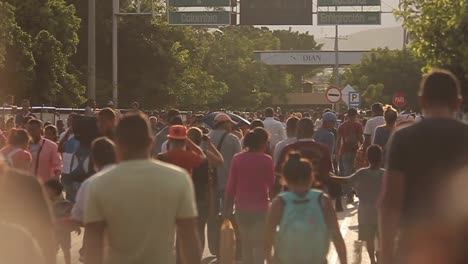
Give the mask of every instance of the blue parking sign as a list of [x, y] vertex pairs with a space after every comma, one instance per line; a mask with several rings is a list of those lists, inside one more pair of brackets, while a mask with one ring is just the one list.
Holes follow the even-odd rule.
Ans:
[[348, 97], [349, 103], [349, 107], [353, 108], [357, 108], [361, 107], [361, 97], [359, 92], [350, 92]]

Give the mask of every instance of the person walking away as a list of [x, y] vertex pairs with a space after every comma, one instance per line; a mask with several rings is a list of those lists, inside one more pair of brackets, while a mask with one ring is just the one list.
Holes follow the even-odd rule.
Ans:
[[31, 119], [27, 124], [27, 130], [31, 138], [31, 140], [28, 151], [32, 154], [32, 158], [31, 174], [36, 177], [37, 177], [40, 182], [43, 183], [52, 178], [59, 179], [62, 169], [62, 161], [61, 156], [58, 150], [57, 144], [49, 140], [42, 137], [42, 121], [35, 119]]
[[58, 132], [59, 138], [60, 140], [60, 135], [61, 135], [66, 132], [64, 120], [57, 120], [56, 125]]
[[31, 108], [30, 101], [26, 99], [24, 99], [22, 103], [22, 109], [15, 117], [15, 124], [17, 128], [24, 128], [24, 127], [29, 119], [30, 120], [31, 118], [36, 119], [36, 117], [30, 110]]
[[196, 127], [192, 127], [187, 132], [188, 138], [198, 146], [202, 148], [206, 158], [199, 166], [194, 168], [192, 172], [192, 178], [194, 186], [198, 215], [199, 213], [198, 221], [199, 229], [199, 233], [201, 241], [201, 248], [205, 249], [205, 228], [207, 225], [210, 214], [210, 203], [210, 199], [209, 192], [214, 190], [208, 190], [213, 187], [209, 177], [212, 170], [220, 166], [224, 163], [223, 157], [213, 144], [208, 136], [204, 135], [200, 129]]
[[[349, 119], [339, 126], [338, 131], [337, 159], [342, 166], [342, 170], [340, 172], [341, 176], [348, 176], [355, 172], [354, 162], [356, 158], [357, 153], [363, 141], [363, 128], [361, 124], [358, 119], [358, 114], [356, 109], [350, 108], [347, 114]], [[354, 193], [351, 187], [345, 185], [343, 190], [347, 198], [347, 203], [352, 203], [354, 200]]]
[[[422, 79], [419, 95], [420, 107], [424, 115], [423, 120], [395, 131], [388, 144], [387, 163], [380, 203], [379, 218], [379, 223], [382, 259], [382, 264], [395, 263], [413, 263], [420, 249], [427, 255], [423, 249], [425, 245], [434, 245], [433, 250], [439, 251], [447, 248], [447, 244], [451, 245], [449, 248], [462, 253], [466, 252], [466, 240], [456, 245], [450, 237], [460, 235], [460, 233], [454, 234], [451, 230], [457, 230], [454, 226], [446, 222], [446, 214], [438, 212], [438, 204], [445, 207], [450, 204], [444, 195], [445, 187], [451, 184], [456, 171], [466, 166], [468, 159], [468, 126], [454, 118], [455, 113], [459, 111], [462, 100], [460, 84], [456, 77], [451, 73], [445, 70], [434, 69]], [[466, 260], [455, 262], [445, 259], [443, 263], [466, 263]]]
[[202, 150], [187, 137], [187, 130], [185, 126], [179, 125], [174, 125], [169, 128], [168, 142], [169, 150], [156, 156], [155, 158], [161, 161], [169, 163], [175, 165], [184, 169], [191, 175], [194, 168], [199, 167], [206, 157]]
[[[314, 184], [321, 184], [320, 188], [328, 192], [330, 185], [330, 180], [329, 175], [332, 170], [331, 156], [327, 146], [317, 142], [313, 139], [314, 133], [314, 124], [312, 120], [307, 118], [302, 118], [297, 125], [297, 136], [298, 142], [289, 145], [284, 148], [276, 166], [276, 171], [277, 175], [280, 175], [288, 155], [291, 152], [299, 152], [304, 157], [308, 159], [314, 165], [313, 169], [317, 180]], [[279, 192], [281, 188], [278, 176], [277, 181], [271, 197], [275, 197]], [[319, 187], [318, 185], [313, 187]]]
[[367, 121], [364, 130], [364, 142], [362, 148], [365, 150], [371, 145], [374, 139], [375, 131], [376, 128], [380, 126], [385, 125], [384, 111], [383, 104], [379, 103], [374, 103], [371, 107], [372, 114], [372, 118]]
[[71, 264], [71, 232], [73, 228], [78, 234], [82, 234], [79, 228], [74, 228], [70, 225], [67, 222], [71, 214], [71, 210], [73, 206], [73, 203], [64, 199], [62, 192], [63, 192], [63, 187], [59, 180], [55, 179], [51, 179], [44, 183], [45, 189], [48, 195], [49, 200], [50, 200], [56, 221], [55, 228], [55, 232], [57, 243], [57, 251], [59, 248], [63, 251], [64, 259], [66, 264]]
[[27, 132], [23, 129], [12, 129], [8, 141], [8, 145], [4, 148], [0, 150], [1, 156], [2, 154], [7, 164], [12, 168], [28, 172], [30, 171], [32, 162], [32, 158], [31, 154], [27, 151], [29, 143], [29, 137]]
[[283, 149], [288, 145], [297, 141], [296, 134], [297, 128], [297, 124], [299, 120], [297, 117], [293, 116], [289, 118], [288, 118], [286, 122], [286, 130], [287, 138], [277, 144], [274, 150], [274, 153], [273, 158], [274, 164], [277, 164], [279, 158]]
[[96, 118], [97, 126], [101, 135], [105, 136], [112, 140], [115, 140], [115, 131], [118, 121], [118, 117], [115, 111], [110, 108], [104, 108], [99, 111]]
[[[216, 212], [216, 216], [223, 211], [222, 206], [224, 202], [225, 193], [231, 165], [234, 155], [241, 151], [241, 145], [239, 139], [231, 133], [233, 126], [237, 124], [225, 113], [220, 113], [215, 116], [214, 121], [214, 129], [209, 134], [209, 136], [216, 147], [223, 156], [224, 163], [220, 166], [216, 168], [216, 195], [214, 203]], [[208, 229], [208, 238], [210, 247], [210, 251], [213, 255], [217, 255], [218, 251], [221, 223], [219, 217], [209, 218]]]
[[[189, 175], [185, 170], [151, 159], [150, 152], [153, 141], [149, 119], [141, 113], [131, 113], [123, 116], [116, 129], [116, 141], [117, 157], [122, 162], [112, 168], [100, 172], [90, 180], [85, 196], [84, 216], [85, 234], [84, 240], [85, 264], [101, 264], [106, 259], [105, 263], [120, 264], [136, 263], [145, 264], [156, 263], [175, 264], [174, 248], [174, 241], [176, 229], [182, 258], [184, 264], [200, 264], [201, 256], [200, 242], [198, 235], [197, 216], [193, 186]], [[108, 254], [104, 257], [103, 242], [105, 233], [108, 234]]]
[[395, 129], [397, 120], [398, 120], [398, 114], [396, 110], [392, 107], [388, 105], [384, 113], [385, 123], [386, 121], [385, 125], [377, 127], [375, 131], [374, 141], [371, 143], [379, 145], [385, 152], [385, 148], [389, 139], [391, 135]]
[[163, 143], [167, 140], [167, 137], [169, 133], [169, 128], [173, 125], [183, 125], [181, 124], [174, 124], [173, 119], [177, 117], [181, 117], [179, 110], [173, 109], [171, 109], [167, 114], [166, 121], [168, 125], [165, 127], [156, 135], [155, 142], [152, 152], [152, 155], [156, 155], [162, 152], [162, 147]]
[[381, 147], [377, 145], [371, 145], [367, 150], [367, 156], [370, 166], [366, 168], [362, 168], [350, 176], [346, 177], [337, 177], [340, 181], [345, 180], [353, 185], [359, 197], [358, 215], [359, 229], [359, 240], [365, 241], [371, 264], [376, 264], [379, 257], [377, 253], [374, 245], [377, 238], [378, 231], [377, 224], [377, 204], [380, 193], [383, 177], [385, 171], [382, 167], [382, 159], [383, 155]]
[[73, 127], [73, 120], [79, 116], [75, 114], [70, 114], [67, 119], [67, 131], [60, 135], [60, 139], [58, 145], [58, 151], [62, 154], [63, 166], [62, 174], [61, 178], [61, 182], [64, 187], [64, 190], [66, 194], [66, 199], [70, 201], [74, 201], [77, 191], [79, 187], [73, 180], [70, 176], [71, 171], [72, 167], [73, 157], [77, 150], [79, 149], [80, 143], [76, 138], [74, 134]]
[[242, 243], [242, 259], [244, 264], [257, 264], [264, 263], [264, 246], [263, 233], [265, 226], [265, 221], [269, 203], [269, 190], [274, 182], [274, 165], [271, 157], [264, 153], [268, 146], [268, 132], [262, 128], [256, 128], [246, 135], [244, 145], [248, 148], [244, 151], [234, 156], [231, 165], [223, 213], [223, 219], [229, 219], [233, 211], [234, 203], [236, 211], [235, 213]]
[[49, 125], [44, 128], [44, 137], [49, 140], [57, 144], [58, 144], [58, 131], [56, 127], [52, 125]]
[[[317, 189], [310, 189], [314, 186], [315, 174], [311, 162], [296, 152], [290, 152], [282, 171], [282, 177], [285, 181], [289, 190], [281, 194], [274, 199], [267, 216], [265, 248], [266, 259], [268, 264], [278, 263], [283, 264], [292, 263], [299, 264], [316, 263], [320, 264], [327, 263], [327, 256], [331, 239], [334, 244], [341, 264], [347, 264], [346, 247], [339, 228], [337, 217], [330, 200], [326, 194]], [[274, 256], [271, 254], [274, 247]]]
[[269, 147], [270, 153], [274, 153], [274, 147], [280, 142], [286, 139], [287, 138], [283, 124], [281, 122], [274, 119], [274, 112], [273, 108], [266, 108], [264, 112], [265, 116], [265, 120], [263, 121], [265, 129], [268, 131], [271, 137], [270, 139], [270, 143]]

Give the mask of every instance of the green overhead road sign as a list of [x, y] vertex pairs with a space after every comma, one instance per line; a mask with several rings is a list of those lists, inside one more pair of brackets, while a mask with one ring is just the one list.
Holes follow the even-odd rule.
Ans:
[[318, 12], [317, 17], [317, 24], [320, 25], [381, 25], [381, 12]]
[[321, 6], [380, 6], [381, 4], [381, 0], [318, 0], [318, 4], [316, 4], [320, 7]]
[[220, 25], [230, 25], [231, 12], [227, 11], [217, 11], [213, 12], [169, 12], [169, 25], [202, 25], [207, 26], [211, 25], [215, 26]]
[[169, 6], [176, 7], [219, 7], [230, 6], [231, 4], [231, 0], [168, 0]]

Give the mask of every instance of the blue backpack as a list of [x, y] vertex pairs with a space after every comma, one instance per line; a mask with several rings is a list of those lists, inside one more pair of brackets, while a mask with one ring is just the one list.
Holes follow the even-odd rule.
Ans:
[[287, 264], [292, 263], [296, 264], [325, 263], [329, 249], [330, 241], [330, 235], [324, 217], [320, 199], [323, 193], [317, 190], [310, 190], [304, 198], [300, 198], [294, 192], [286, 192], [278, 195], [285, 203], [281, 220], [279, 230], [276, 236], [275, 247], [275, 255], [280, 264]]

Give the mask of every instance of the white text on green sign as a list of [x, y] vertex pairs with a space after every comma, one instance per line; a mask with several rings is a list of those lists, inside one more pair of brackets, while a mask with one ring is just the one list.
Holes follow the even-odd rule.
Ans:
[[217, 11], [215, 12], [169, 12], [169, 24], [172, 25], [230, 25], [230, 19], [231, 13], [227, 11]]
[[317, 19], [319, 25], [381, 25], [381, 12], [318, 12]]

